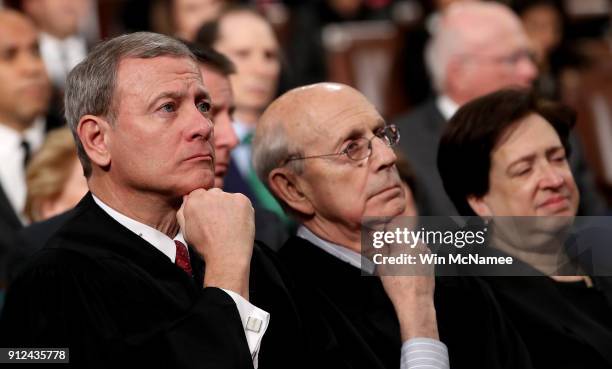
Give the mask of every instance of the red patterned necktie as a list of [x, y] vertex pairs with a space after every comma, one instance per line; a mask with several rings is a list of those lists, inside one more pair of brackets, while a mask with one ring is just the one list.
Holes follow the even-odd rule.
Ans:
[[179, 241], [175, 240], [176, 249], [176, 253], [175, 264], [183, 270], [190, 276], [192, 276], [192, 270], [188, 252], [186, 245]]

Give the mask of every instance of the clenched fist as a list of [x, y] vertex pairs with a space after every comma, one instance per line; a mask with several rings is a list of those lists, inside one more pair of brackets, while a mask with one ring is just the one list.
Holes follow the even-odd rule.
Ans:
[[186, 240], [198, 253], [204, 260], [206, 264], [206, 270], [204, 282], [205, 286], [224, 288], [238, 293], [248, 299], [248, 283], [250, 263], [254, 240], [254, 210], [248, 198], [241, 194], [230, 194], [214, 188], [209, 190], [199, 189], [195, 190], [188, 195], [184, 196], [183, 203], [177, 214], [177, 218]]

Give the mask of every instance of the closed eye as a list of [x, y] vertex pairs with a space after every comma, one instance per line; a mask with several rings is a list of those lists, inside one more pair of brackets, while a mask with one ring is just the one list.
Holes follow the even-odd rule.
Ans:
[[528, 174], [531, 170], [531, 166], [523, 166], [525, 167], [520, 167], [515, 169], [512, 174], [513, 177], [517, 177], [522, 176]]
[[565, 154], [557, 154], [552, 157], [551, 160], [557, 162], [563, 162], [567, 159]]

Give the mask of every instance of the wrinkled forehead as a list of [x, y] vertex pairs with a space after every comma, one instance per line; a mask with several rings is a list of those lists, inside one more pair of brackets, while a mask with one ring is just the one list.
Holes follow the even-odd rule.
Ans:
[[512, 161], [523, 156], [531, 154], [539, 150], [542, 151], [563, 147], [558, 132], [554, 129], [553, 125], [540, 115], [536, 113], [530, 113], [530, 114], [518, 120], [501, 132], [498, 140], [493, 149], [493, 157], [497, 157]]
[[350, 136], [360, 137], [367, 136], [369, 132], [384, 124], [383, 119], [372, 104], [361, 94], [352, 90], [348, 90], [335, 93], [322, 93], [305, 100], [301, 108], [303, 112], [302, 116], [307, 119], [297, 120], [296, 128], [297, 138], [304, 146], [328, 147]]
[[192, 84], [203, 85], [201, 73], [195, 61], [187, 57], [161, 56], [152, 58], [136, 58], [130, 57], [122, 59], [117, 67], [116, 80], [116, 92], [120, 94], [130, 92], [146, 95], [160, 89], [166, 89], [173, 86], [178, 88], [187, 84]]

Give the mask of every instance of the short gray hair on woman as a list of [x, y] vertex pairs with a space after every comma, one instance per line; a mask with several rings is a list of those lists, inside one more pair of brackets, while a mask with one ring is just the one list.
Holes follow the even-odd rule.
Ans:
[[118, 63], [127, 58], [141, 58], [145, 59], [163, 56], [184, 57], [196, 61], [194, 56], [184, 43], [168, 36], [149, 32], [138, 32], [120, 36], [100, 43], [69, 74], [67, 79], [65, 97], [65, 116], [76, 142], [78, 156], [84, 169], [85, 176], [90, 177], [92, 169], [91, 164], [76, 131], [80, 118], [88, 114], [105, 117], [112, 126], [116, 117], [118, 102], [115, 98]]
[[[269, 174], [275, 169], [284, 165], [298, 175], [302, 174], [304, 167], [303, 160], [297, 160], [287, 161], [290, 157], [297, 156], [302, 156], [302, 150], [291, 144], [289, 140], [283, 124], [270, 124], [260, 125], [257, 130], [252, 145], [252, 155], [253, 167], [258, 177], [266, 186], [270, 190], [269, 180]], [[280, 204], [286, 213], [292, 214], [292, 209], [272, 191], [270, 191]]]

